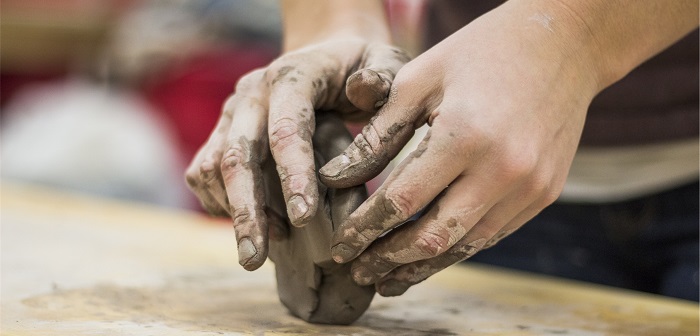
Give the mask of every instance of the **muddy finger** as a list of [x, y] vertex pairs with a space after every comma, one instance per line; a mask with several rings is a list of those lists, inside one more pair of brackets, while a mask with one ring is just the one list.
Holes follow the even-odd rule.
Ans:
[[221, 163], [221, 174], [224, 182], [238, 244], [239, 263], [247, 270], [254, 270], [261, 266], [267, 257], [268, 247], [268, 225], [265, 210], [265, 193], [261, 168], [267, 152], [266, 129], [266, 109], [258, 103], [261, 100], [242, 95], [235, 100], [233, 117], [230, 130], [227, 135], [225, 148]]
[[363, 57], [364, 61], [358, 70], [349, 77], [346, 82], [346, 94], [351, 103], [362, 111], [374, 113], [387, 102], [389, 95], [391, 86], [396, 74], [402, 66], [410, 60], [410, 56], [404, 51], [398, 48], [383, 44], [376, 43], [368, 46]]
[[318, 207], [318, 190], [313, 153], [312, 142], [313, 131], [315, 127], [314, 108], [311, 100], [315, 92], [311, 82], [307, 80], [304, 73], [292, 67], [284, 67], [269, 76], [273, 76], [270, 97], [269, 120], [268, 129], [270, 149], [277, 165], [277, 169], [281, 182], [288, 215], [293, 225], [298, 226], [304, 226], [315, 214]]

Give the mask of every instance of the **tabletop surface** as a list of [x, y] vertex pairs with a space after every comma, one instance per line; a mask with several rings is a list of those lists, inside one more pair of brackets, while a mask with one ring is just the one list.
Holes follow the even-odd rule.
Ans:
[[352, 326], [329, 326], [308, 324], [288, 314], [277, 298], [273, 266], [269, 261], [259, 270], [250, 273], [237, 266], [234, 231], [231, 226], [195, 213], [87, 197], [3, 181], [0, 194], [1, 254], [0, 303], [1, 321], [0, 330], [3, 335], [290, 335], [298, 334], [343, 335], [698, 335], [698, 305], [684, 301], [480, 266], [453, 266], [396, 298], [376, 297], [367, 312]]

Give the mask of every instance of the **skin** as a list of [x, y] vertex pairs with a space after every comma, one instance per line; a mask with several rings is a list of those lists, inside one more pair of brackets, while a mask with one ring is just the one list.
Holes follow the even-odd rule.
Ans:
[[[263, 262], [267, 230], [253, 168], [246, 170], [243, 165], [220, 165], [241, 137], [269, 147], [278, 166], [288, 213], [294, 225], [301, 225], [318, 208], [310, 138], [313, 128], [313, 111], [334, 109], [347, 116], [372, 106], [383, 106], [345, 152], [320, 169], [321, 180], [330, 187], [346, 187], [363, 183], [379, 173], [412, 136], [416, 128], [426, 123], [432, 127], [416, 152], [398, 166], [381, 188], [352, 214], [334, 234], [332, 251], [335, 262], [352, 262], [353, 278], [360, 284], [373, 284], [381, 295], [398, 295], [431, 275], [496, 243], [555, 201], [561, 191], [579, 140], [589, 103], [596, 94], [698, 26], [698, 0], [639, 1], [635, 0], [568, 2], [557, 0], [512, 0], [476, 20], [398, 70], [404, 58], [391, 58], [395, 51], [370, 52], [389, 40], [379, 1], [283, 1], [285, 17], [285, 49], [290, 50], [267, 68], [252, 73], [240, 82], [210, 140], [195, 159], [187, 175], [191, 186], [208, 209], [233, 216], [238, 239], [250, 238], [256, 250], [252, 259], [240, 261], [251, 270]], [[292, 197], [301, 197], [308, 208], [305, 212]], [[258, 153], [239, 160], [261, 160], [264, 154]], [[405, 222], [420, 210], [424, 213], [418, 220]], [[365, 82], [372, 89], [354, 90]], [[352, 75], [364, 67], [373, 72]]]
[[[353, 279], [360, 285], [374, 284], [382, 296], [400, 295], [413, 285], [450, 265], [493, 245], [518, 228], [555, 200], [561, 192], [581, 134], [588, 106], [595, 95], [639, 64], [697, 27], [698, 2], [694, 1], [604, 1], [568, 2], [537, 0], [513, 0], [476, 20], [403, 67], [395, 78], [389, 100], [348, 149], [320, 170], [323, 183], [333, 187], [344, 187], [368, 180], [377, 174], [408, 140], [416, 128], [428, 122], [430, 131], [417, 150], [397, 167], [381, 187], [343, 223], [334, 235], [332, 252], [335, 262], [352, 262]], [[405, 222], [423, 208], [424, 214], [415, 221]]]
[[[270, 219], [265, 210], [265, 193], [262, 181], [262, 167], [266, 160], [274, 159], [281, 183], [288, 217], [294, 226], [301, 227], [312, 221], [319, 206], [319, 194], [311, 140], [315, 129], [314, 111], [332, 111], [347, 120], [366, 120], [384, 104], [394, 77], [399, 68], [409, 60], [406, 53], [388, 44], [388, 29], [374, 21], [383, 22], [382, 8], [374, 1], [363, 0], [352, 4], [368, 12], [377, 12], [377, 19], [346, 8], [349, 4], [335, 0], [313, 7], [319, 10], [299, 11], [300, 7], [284, 1], [286, 29], [298, 32], [286, 36], [284, 54], [265, 68], [253, 71], [239, 80], [233, 93], [224, 104], [221, 116], [212, 134], [196, 155], [186, 172], [186, 183], [212, 215], [231, 216], [237, 239], [240, 263], [246, 270], [255, 270], [267, 259], [269, 234], [274, 238], [281, 235], [284, 229], [270, 224], [280, 222], [276, 218]], [[324, 30], [308, 22], [321, 22], [325, 20], [344, 22], [355, 29]], [[365, 30], [374, 32], [370, 37]]]

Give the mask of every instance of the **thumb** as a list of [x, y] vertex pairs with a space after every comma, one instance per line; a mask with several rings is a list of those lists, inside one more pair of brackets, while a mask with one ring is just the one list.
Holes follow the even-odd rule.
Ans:
[[[435, 79], [422, 74], [427, 70], [407, 64], [398, 74], [390, 90], [390, 99], [376, 114], [356, 137], [343, 153], [330, 161], [319, 170], [319, 177], [324, 184], [333, 188], [345, 188], [363, 183], [378, 175], [400, 151], [412, 137], [416, 129], [424, 124], [428, 119], [428, 113], [434, 110], [441, 102], [440, 88]], [[420, 82], [415, 78], [429, 78]]]
[[351, 103], [360, 110], [373, 113], [386, 103], [392, 83], [396, 74], [402, 66], [411, 59], [406, 52], [395, 47], [381, 43], [373, 43], [368, 46], [363, 56], [363, 58], [358, 70], [348, 77], [346, 84], [346, 95]]

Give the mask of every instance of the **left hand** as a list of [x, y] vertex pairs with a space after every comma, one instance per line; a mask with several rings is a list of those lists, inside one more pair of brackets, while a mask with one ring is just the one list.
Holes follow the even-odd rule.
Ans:
[[[345, 187], [366, 181], [381, 171], [411, 137], [415, 129], [427, 123], [432, 127], [417, 149], [395, 169], [385, 183], [336, 230], [332, 250], [334, 260], [343, 263], [353, 260], [353, 278], [361, 285], [374, 284], [379, 294], [386, 296], [400, 295], [409, 287], [495, 243], [518, 228], [555, 200], [561, 192], [579, 140], [590, 101], [600, 89], [593, 54], [594, 46], [581, 43], [565, 32], [563, 25], [568, 18], [560, 11], [533, 19], [532, 8], [523, 9], [507, 4], [481, 17], [403, 67], [396, 76], [388, 102], [342, 155], [331, 161], [319, 171], [322, 179], [329, 187]], [[422, 209], [426, 210], [418, 220], [404, 223]]]

